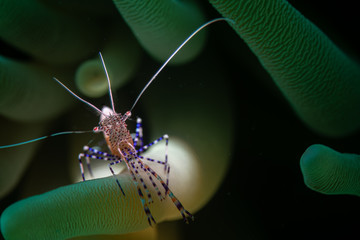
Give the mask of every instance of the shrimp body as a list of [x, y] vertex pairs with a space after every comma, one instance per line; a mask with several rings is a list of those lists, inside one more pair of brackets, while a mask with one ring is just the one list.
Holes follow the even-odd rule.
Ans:
[[93, 129], [94, 132], [103, 132], [105, 139], [110, 150], [113, 156], [121, 157], [123, 161], [125, 155], [130, 155], [134, 154], [134, 147], [133, 149], [134, 144], [133, 140], [127, 127], [126, 121], [131, 115], [130, 110], [123, 115], [118, 113], [111, 113], [100, 121], [98, 126]]

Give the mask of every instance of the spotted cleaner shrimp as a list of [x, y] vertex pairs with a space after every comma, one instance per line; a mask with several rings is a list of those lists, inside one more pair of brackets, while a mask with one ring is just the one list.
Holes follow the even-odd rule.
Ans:
[[[115, 174], [113, 166], [120, 163], [125, 163], [127, 170], [131, 173], [132, 180], [136, 187], [144, 211], [147, 217], [149, 225], [156, 224], [156, 222], [150, 211], [149, 204], [153, 202], [149, 189], [140, 173], [143, 172], [150, 181], [160, 200], [164, 200], [168, 195], [182, 216], [184, 221], [188, 224], [190, 220], [194, 220], [194, 216], [190, 212], [186, 210], [182, 204], [169, 187], [169, 182], [170, 166], [168, 162], [168, 150], [169, 136], [166, 134], [147, 145], [143, 145], [142, 122], [141, 118], [137, 117], [135, 135], [136, 136], [132, 137], [127, 127], [126, 120], [130, 118], [132, 111], [142, 95], [148, 87], [168, 63], [188, 41], [200, 31], [211, 24], [220, 21], [225, 21], [232, 22], [232, 20], [225, 18], [217, 18], [202, 25], [189, 36], [170, 56], [148, 82], [142, 90], [134, 102], [130, 110], [123, 114], [116, 112], [111, 87], [111, 83], [102, 53], [99, 54], [107, 79], [111, 104], [111, 108], [105, 107], [101, 110], [89, 102], [83, 99], [77, 95], [55, 77], [53, 79], [57, 82], [72, 95], [95, 110], [100, 114], [100, 120], [99, 125], [93, 128], [93, 133], [98, 133], [102, 132], [111, 153], [103, 152], [88, 146], [83, 146], [83, 152], [79, 154], [78, 158], [82, 179], [85, 182], [83, 159], [85, 159], [87, 167], [91, 176], [93, 175], [91, 170], [90, 159], [97, 159], [109, 162], [108, 166], [123, 196], [127, 196]], [[151, 146], [161, 141], [165, 141], [165, 160], [161, 161], [145, 157], [140, 154], [145, 151]], [[0, 148], [6, 148], [13, 147], [45, 139], [46, 138], [66, 134], [82, 133], [90, 131], [67, 131], [53, 134], [23, 142], [15, 144], [0, 146]], [[165, 181], [150, 167], [143, 161], [149, 161], [164, 165]], [[157, 183], [161, 185], [164, 192], [164, 197], [157, 184]]]

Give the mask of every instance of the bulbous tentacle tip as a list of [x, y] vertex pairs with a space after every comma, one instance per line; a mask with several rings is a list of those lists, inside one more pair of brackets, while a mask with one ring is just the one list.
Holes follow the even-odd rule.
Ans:
[[[127, 83], [135, 72], [140, 62], [141, 53], [139, 46], [131, 36], [124, 34], [123, 35], [114, 30], [115, 33], [111, 36], [112, 40], [108, 41], [101, 52], [107, 70], [111, 81], [112, 90], [118, 89]], [[78, 67], [75, 76], [75, 80], [77, 87], [81, 93], [89, 97], [97, 98], [106, 95], [108, 92], [108, 85], [104, 67], [100, 58], [97, 56], [93, 58], [85, 61]]]
[[107, 93], [108, 90], [106, 77], [100, 61], [100, 59], [90, 59], [80, 65], [76, 72], [75, 79], [76, 85], [80, 92], [86, 96], [95, 98], [103, 96]]
[[305, 184], [311, 189], [326, 194], [348, 194], [360, 196], [360, 156], [355, 154], [340, 153], [326, 146], [320, 144], [316, 144], [309, 147], [304, 153], [301, 158], [300, 163], [301, 170], [303, 174]]

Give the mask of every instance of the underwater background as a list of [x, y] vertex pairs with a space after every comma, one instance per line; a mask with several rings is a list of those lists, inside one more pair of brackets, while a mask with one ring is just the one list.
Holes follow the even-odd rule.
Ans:
[[[352, 239], [360, 237], [358, 232], [360, 208], [358, 195], [327, 195], [312, 190], [305, 185], [300, 166], [300, 159], [306, 149], [313, 144], [323, 144], [343, 153], [359, 153], [359, 133], [355, 131], [344, 137], [327, 137], [310, 130], [294, 111], [252, 51], [227, 23], [223, 22], [208, 26], [207, 39], [200, 54], [194, 59], [185, 63], [167, 66], [145, 93], [132, 113], [143, 118], [146, 143], [164, 133], [173, 134], [180, 130], [191, 146], [203, 145], [208, 155], [212, 154], [208, 136], [213, 136], [217, 147], [226, 152], [217, 160], [221, 166], [224, 159], [229, 159], [229, 164], [216, 192], [204, 206], [194, 213], [196, 220], [188, 225], [179, 220], [159, 223], [156, 235], [147, 236], [151, 239], [213, 239], [226, 238], [251, 239]], [[29, 151], [30, 159], [20, 174], [20, 180], [0, 199], [0, 212], [21, 199], [50, 191], [56, 188], [73, 183], [75, 176], [79, 176], [76, 153], [81, 152], [81, 146], [89, 143], [102, 141], [95, 136], [88, 134], [79, 136], [59, 136], [36, 143], [33, 150], [20, 147], [0, 150], [0, 160], [2, 168], [6, 165], [11, 170], [17, 164], [3, 160], [18, 151]], [[359, 39], [357, 32], [359, 17], [355, 3], [334, 4], [305, 1], [287, 1], [323, 31], [333, 41], [350, 56], [356, 59], [360, 56]], [[5, 115], [1, 117], [2, 132], [0, 146], [22, 141], [22, 132], [29, 128], [39, 133], [26, 133], [34, 138], [61, 131], [92, 129], [98, 122], [98, 117], [85, 105], [70, 98], [69, 103], [65, 101], [55, 117], [28, 120], [35, 124], [19, 128], [12, 116]], [[130, 108], [138, 93], [162, 63], [157, 61], [137, 45], [139, 56], [128, 80], [115, 93], [117, 110], [122, 113]], [[32, 56], [16, 48], [9, 42], [1, 40], [0, 55], [21, 62], [31, 62]], [[61, 75], [59, 67], [53, 73], [78, 92], [71, 80], [79, 61], [62, 65], [67, 74]], [[221, 16], [209, 3], [199, 1], [206, 20]], [[86, 97], [96, 106], [109, 105], [109, 99], [106, 95], [99, 98]], [[114, 7], [109, 12], [114, 15], [119, 14], [110, 1], [104, 1], [104, 7]], [[0, 179], [0, 186], [8, 184], [8, 176], [3, 173]], [[46, 64], [43, 65], [50, 70], [56, 62]], [[104, 237], [88, 237], [83, 239], [111, 239]], [[19, 231], [23, 231], [23, 226], [18, 225]], [[94, 48], [93, 57], [99, 49]], [[129, 124], [130, 129], [134, 129], [134, 124]], [[221, 138], [222, 131], [227, 138]], [[1, 151], [6, 151], [6, 155], [1, 155]]]

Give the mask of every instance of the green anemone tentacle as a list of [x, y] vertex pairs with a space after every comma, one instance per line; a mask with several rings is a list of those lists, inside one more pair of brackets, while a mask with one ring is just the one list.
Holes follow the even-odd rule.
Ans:
[[[134, 33], [135, 36], [143, 47], [155, 58], [162, 62], [167, 59], [176, 48], [198, 27], [205, 22], [203, 15], [198, 6], [190, 1], [174, 1], [166, 0], [154, 1], [132, 0], [125, 1], [113, 0], [120, 13]], [[205, 40], [203, 31], [171, 61], [177, 63], [188, 61], [197, 55], [200, 51]]]
[[[147, 221], [141, 221], [144, 216], [140, 203], [137, 198], [136, 188], [132, 186], [131, 177], [123, 175], [119, 177], [123, 186], [126, 191], [126, 197], [122, 196], [112, 176], [106, 179], [100, 179], [67, 186], [56, 189], [41, 195], [34, 196], [15, 203], [3, 212], [1, 218], [1, 228], [5, 238], [14, 239], [48, 239], [59, 240], [66, 239], [75, 236], [94, 234], [108, 234], [121, 233], [138, 230], [133, 227], [134, 225], [143, 229], [147, 227]], [[129, 219], [117, 217], [115, 218], [105, 216], [132, 216]], [[20, 232], [18, 229], [19, 224], [25, 226]], [[88, 207], [85, 211], [84, 204]], [[101, 227], [98, 226], [101, 221]]]
[[[44, 121], [58, 115], [69, 107], [74, 101], [71, 96], [54, 81], [52, 79], [52, 74], [56, 74], [60, 70], [53, 68], [52, 71], [34, 63], [27, 63], [27, 64], [8, 59], [0, 56], [0, 113], [4, 116], [21, 121]], [[64, 68], [60, 76], [68, 76]]]
[[334, 44], [322, 31], [284, 0], [209, 0], [222, 15], [235, 21], [234, 28], [238, 34], [248, 45], [271, 76], [286, 98], [303, 121], [314, 130], [319, 133], [330, 136], [341, 136], [350, 134], [360, 127], [360, 69], [358, 64], [351, 59]]
[[48, 7], [39, 1], [29, 0], [23, 0], [17, 1], [5, 0], [0, 3], [0, 13], [1, 17], [0, 26], [0, 37], [7, 42], [26, 53], [36, 58], [49, 63], [55, 63], [68, 64], [75, 63], [84, 58], [92, 55], [93, 51], [99, 43], [102, 37], [101, 31], [101, 27], [96, 27], [99, 23], [98, 19], [79, 18], [67, 15]]
[[360, 196], [360, 155], [345, 153], [340, 153], [326, 146], [318, 144], [316, 144], [309, 147], [302, 156], [300, 161], [301, 171], [302, 171], [305, 183], [309, 188], [322, 193], [329, 194], [350, 194]]

